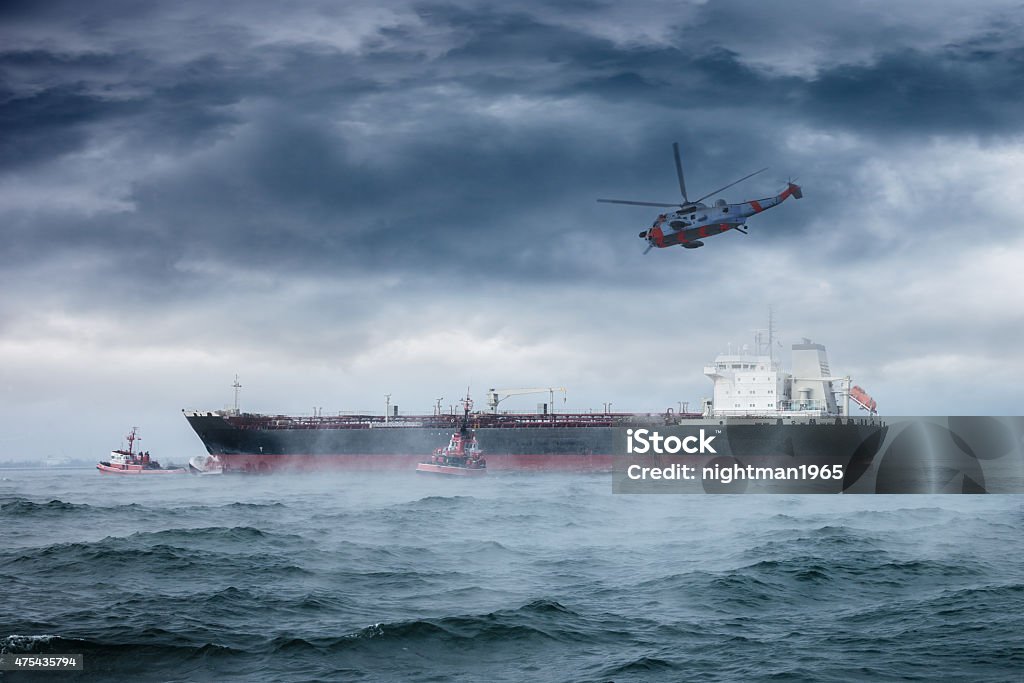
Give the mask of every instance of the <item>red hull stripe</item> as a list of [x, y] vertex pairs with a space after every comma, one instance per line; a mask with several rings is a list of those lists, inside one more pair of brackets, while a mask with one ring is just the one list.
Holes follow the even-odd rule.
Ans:
[[172, 474], [187, 473], [186, 469], [144, 469], [140, 468], [128, 469], [124, 469], [112, 467], [108, 467], [101, 465], [97, 465], [97, 468], [101, 473], [127, 475], [152, 474]]
[[[412, 472], [424, 459], [423, 455], [333, 454], [323, 455], [301, 454], [278, 455], [256, 454], [217, 454], [227, 471], [242, 472], [348, 470], [403, 470]], [[540, 454], [494, 455], [485, 453], [487, 471], [611, 471], [613, 463], [613, 455], [562, 455]]]
[[484, 476], [487, 470], [484, 468], [473, 469], [467, 468], [438, 465], [427, 463], [422, 463], [416, 466], [416, 472], [453, 476], [475, 477]]

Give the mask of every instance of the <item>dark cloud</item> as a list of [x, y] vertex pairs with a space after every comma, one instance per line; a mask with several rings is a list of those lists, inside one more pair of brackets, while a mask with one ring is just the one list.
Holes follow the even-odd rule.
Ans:
[[929, 54], [918, 51], [891, 51], [870, 66], [846, 65], [829, 70], [811, 82], [802, 96], [807, 112], [825, 124], [835, 123], [847, 128], [887, 135], [927, 135], [941, 134], [985, 136], [1020, 133], [1023, 124], [1017, 113], [1021, 98], [1014, 83], [1021, 83], [1024, 76], [1024, 49], [1019, 48], [996, 51], [985, 51], [951, 47]]
[[[651, 220], [643, 211], [612, 209], [600, 214], [590, 204], [598, 192], [672, 199], [674, 185], [666, 143], [681, 139], [692, 187], [710, 189], [768, 162], [779, 169], [768, 190], [742, 190], [764, 196], [804, 163], [781, 146], [777, 130], [796, 123], [871, 136], [1009, 133], [1020, 123], [1012, 113], [1016, 91], [1005, 86], [1019, 67], [1019, 51], [951, 45], [928, 54], [894, 45], [870, 63], [826, 65], [813, 76], [786, 75], [754, 67], [733, 50], [715, 44], [739, 18], [702, 7], [691, 26], [675, 28], [667, 44], [625, 44], [529, 13], [482, 6], [422, 5], [416, 14], [425, 24], [388, 27], [367, 39], [365, 51], [350, 53], [307, 42], [252, 44], [253, 29], [209, 28], [226, 42], [201, 43], [167, 61], [157, 47], [134, 43], [127, 33], [107, 42], [110, 52], [73, 56], [37, 50], [0, 55], [0, 66], [33, 73], [46, 90], [7, 98], [2, 111], [7, 130], [3, 161], [8, 165], [57, 160], [109, 135], [126, 139], [121, 151], [126, 167], [147, 154], [170, 156], [167, 167], [133, 178], [126, 196], [136, 211], [110, 219], [108, 231], [97, 231], [65, 217], [57, 224], [32, 226], [34, 235], [79, 249], [84, 238], [115, 250], [140, 223], [162, 256], [200, 252], [270, 268], [366, 268], [442, 273], [453, 256], [475, 276], [520, 277], [526, 252], [528, 276], [555, 279], [588, 277], [583, 262], [573, 267], [530, 246], [570, 231], [576, 216], [591, 240], [621, 241]], [[446, 35], [453, 45], [434, 57], [393, 47], [413, 42], [416, 30]], [[104, 34], [116, 15], [118, 27], [155, 18], [118, 15], [117, 10], [79, 19], [78, 30]], [[782, 230], [805, 230], [807, 215], [796, 214]], [[180, 37], [168, 35], [168, 47], [184, 43]]]
[[[4, 3], [0, 64], [0, 281], [8, 292], [0, 331], [24, 336], [43, 311], [98, 317], [131, 315], [187, 320], [204, 342], [257, 336], [268, 355], [315, 336], [320, 352], [336, 343], [356, 354], [380, 328], [401, 337], [395, 318], [426, 330], [447, 312], [448, 295], [463, 312], [499, 305], [508, 317], [484, 315], [480, 325], [549, 334], [568, 328], [600, 334], [609, 311], [651, 301], [668, 312], [687, 309], [731, 330], [776, 295], [793, 300], [793, 324], [828, 320], [845, 339], [866, 333], [844, 324], [834, 302], [893, 286], [894, 253], [915, 260], [914, 277], [936, 284], [950, 300], [970, 288], [928, 269], [955, 265], [959, 252], [1013, 243], [1015, 219], [993, 197], [1016, 197], [1009, 171], [987, 177], [993, 160], [1012, 170], [1012, 158], [998, 155], [1019, 146], [1024, 49], [1011, 7], [1000, 3], [875, 11], [884, 5], [735, 2], [690, 5], [589, 2], [506, 6], [484, 3], [309, 4], [289, 9], [274, 3]], [[599, 195], [671, 202], [678, 194], [669, 144], [682, 144], [690, 193], [706, 192], [765, 165], [772, 170], [723, 194], [733, 200], [772, 195], [791, 175], [800, 175], [807, 197], [753, 219], [750, 237], [723, 235], [698, 252], [641, 254], [636, 234], [653, 220], [655, 210], [596, 204]], [[903, 310], [892, 324], [910, 341], [915, 321], [931, 340], [949, 321], [915, 317]], [[681, 335], [680, 322], [662, 321], [657, 337]], [[1008, 335], [1006, 319], [985, 325], [995, 339]], [[153, 326], [185, 345], [180, 328]], [[890, 351], [906, 357], [915, 343], [905, 340]], [[949, 195], [959, 198], [956, 211], [940, 205]], [[943, 18], [955, 6], [959, 22]]]
[[61, 86], [22, 98], [8, 93], [0, 107], [0, 124], [4, 131], [0, 144], [0, 171], [27, 164], [50, 161], [63, 155], [81, 150], [91, 142], [92, 134], [88, 127], [93, 124], [115, 126], [133, 111], [138, 111], [138, 104], [128, 102], [112, 102], [80, 92], [66, 86]]

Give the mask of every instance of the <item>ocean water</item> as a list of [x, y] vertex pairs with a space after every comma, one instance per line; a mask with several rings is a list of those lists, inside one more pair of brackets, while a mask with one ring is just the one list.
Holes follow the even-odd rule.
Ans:
[[468, 481], [379, 473], [250, 477], [111, 477], [91, 471], [0, 471], [0, 648], [11, 653], [84, 653], [82, 672], [1, 673], [2, 681], [387, 681], [972, 680], [1022, 680], [1024, 669], [1024, 496], [738, 496], [612, 495], [610, 475], [508, 475]]

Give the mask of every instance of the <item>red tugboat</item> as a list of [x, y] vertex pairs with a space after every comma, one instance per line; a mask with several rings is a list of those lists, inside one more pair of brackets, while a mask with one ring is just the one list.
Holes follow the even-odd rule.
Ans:
[[482, 456], [482, 451], [477, 442], [475, 434], [468, 429], [468, 416], [473, 402], [467, 394], [464, 404], [464, 417], [459, 432], [452, 434], [449, 444], [445, 447], [436, 449], [430, 460], [419, 463], [416, 468], [416, 472], [455, 476], [479, 477], [486, 475], [486, 461]]
[[156, 460], [152, 460], [148, 451], [141, 451], [137, 452], [133, 451], [134, 442], [141, 439], [136, 434], [136, 428], [134, 427], [126, 438], [128, 442], [128, 449], [118, 449], [111, 452], [109, 461], [102, 461], [97, 464], [97, 468], [101, 473], [120, 474], [177, 474], [188, 472], [183, 468], [163, 468]]

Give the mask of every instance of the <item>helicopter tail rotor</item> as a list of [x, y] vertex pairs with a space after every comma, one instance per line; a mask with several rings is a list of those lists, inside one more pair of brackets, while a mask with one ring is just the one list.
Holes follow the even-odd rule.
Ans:
[[786, 186], [779, 195], [779, 200], [782, 201], [791, 196], [797, 199], [801, 199], [803, 197], [802, 188], [795, 183], [797, 177], [792, 177], [785, 181]]
[[796, 184], [797, 176], [789, 176], [784, 182], [785, 187], [781, 192], [779, 196], [782, 201], [791, 196], [797, 199], [801, 199], [803, 195], [801, 187]]

